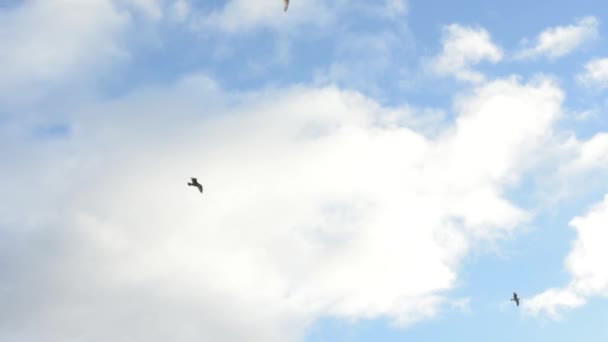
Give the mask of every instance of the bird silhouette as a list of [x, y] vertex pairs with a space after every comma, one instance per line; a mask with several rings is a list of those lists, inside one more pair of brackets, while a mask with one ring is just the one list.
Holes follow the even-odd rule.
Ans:
[[513, 295], [513, 299], [512, 297], [511, 301], [515, 301], [516, 305], [519, 306], [520, 299], [519, 299], [517, 294], [514, 291]]
[[289, 0], [284, 0], [284, 11], [287, 11], [289, 4]]
[[191, 178], [191, 183], [187, 183], [188, 186], [195, 186], [202, 194], [203, 192], [203, 186], [199, 183], [198, 182], [196, 178]]

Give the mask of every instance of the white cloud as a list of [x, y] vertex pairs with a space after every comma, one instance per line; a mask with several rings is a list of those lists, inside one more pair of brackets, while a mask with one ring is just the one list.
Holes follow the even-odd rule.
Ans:
[[[219, 8], [208, 12], [198, 11], [191, 22], [193, 27], [203, 33], [210, 30], [231, 33], [239, 33], [255, 31], [259, 29], [270, 29], [281, 34], [288, 34], [294, 32], [302, 31], [304, 26], [315, 27], [317, 31], [321, 27], [326, 29], [339, 22], [347, 21], [346, 18], [357, 15], [394, 18], [402, 17], [408, 14], [408, 0], [387, 0], [380, 3], [376, 1], [366, 1], [355, 3], [342, 0], [328, 2], [320, 0], [299, 1], [291, 2], [287, 12], [283, 12], [283, 2], [274, 0], [260, 0], [256, 1], [240, 0], [230, 0]], [[324, 35], [328, 32], [319, 33], [313, 30], [306, 31], [308, 37], [314, 33]]]
[[443, 28], [442, 41], [442, 50], [440, 54], [432, 59], [429, 64], [431, 70], [438, 75], [449, 75], [461, 80], [471, 82], [480, 82], [484, 80], [484, 76], [479, 72], [472, 69], [472, 66], [485, 61], [496, 63], [502, 59], [503, 53], [501, 49], [492, 42], [489, 34], [485, 29], [462, 26], [457, 24], [452, 24]]
[[577, 230], [578, 238], [570, 255], [568, 256], [566, 264], [568, 269], [575, 279], [574, 286], [576, 289], [584, 294], [605, 292], [608, 288], [608, 273], [604, 270], [603, 263], [603, 259], [606, 255], [604, 246], [608, 239], [608, 235], [604, 228], [608, 222], [608, 195], [604, 201], [593, 208], [583, 217], [577, 217], [572, 220], [570, 224]]
[[[149, 24], [153, 25], [168, 13], [175, 19], [182, 20], [189, 14], [188, 3], [184, 0], [130, 0], [126, 1], [104, 0], [89, 0], [85, 1], [71, 0], [34, 0], [21, 2], [15, 6], [0, 9], [0, 39], [2, 46], [0, 57], [0, 99], [7, 103], [31, 103], [35, 100], [62, 86], [71, 87], [72, 91], [79, 87], [74, 85], [84, 80], [102, 76], [118, 63], [130, 61], [133, 46], [128, 46], [133, 39], [141, 39]], [[136, 38], [132, 34], [136, 24], [138, 29]], [[134, 17], [144, 18], [136, 21]]]
[[151, 18], [155, 20], [160, 20], [163, 16], [163, 8], [161, 3], [157, 0], [127, 0], [127, 2], [134, 6], [141, 11]]
[[128, 0], [124, 1], [114, 0], [108, 0], [113, 2], [118, 6], [125, 5], [130, 9], [134, 9], [136, 12], [143, 13], [147, 19], [151, 19], [153, 21], [157, 21], [168, 18], [182, 22], [186, 20], [191, 13], [192, 7], [190, 0]]
[[571, 309], [579, 307], [585, 304], [585, 299], [571, 289], [568, 288], [564, 289], [550, 289], [529, 299], [523, 300], [522, 304], [522, 308], [527, 314], [531, 314], [537, 316], [544, 313], [553, 319], [557, 319], [561, 318], [561, 312], [565, 309]]
[[566, 267], [572, 278], [571, 282], [564, 289], [550, 289], [532, 298], [525, 307], [528, 312], [536, 315], [545, 313], [552, 317], [558, 317], [563, 310], [576, 308], [585, 304], [588, 297], [596, 295], [608, 296], [608, 272], [605, 266], [605, 261], [608, 257], [606, 246], [608, 242], [608, 195], [601, 202], [595, 205], [586, 213], [582, 216], [578, 216], [571, 220], [570, 225], [576, 230], [577, 236], [572, 249], [566, 260]]
[[[10, 322], [0, 318], [1, 339], [60, 340], [77, 337], [94, 342], [119, 338], [152, 341], [298, 341], [309, 323], [325, 315], [356, 318], [388, 317], [403, 325], [435, 315], [447, 301], [443, 292], [455, 286], [460, 262], [476, 239], [493, 239], [513, 230], [530, 216], [503, 196], [508, 185], [516, 181], [561, 112], [562, 91], [548, 79], [521, 84], [516, 78], [492, 82], [457, 100], [457, 121], [432, 139], [398, 122], [395, 109], [384, 108], [362, 95], [333, 88], [311, 89], [304, 86], [239, 94], [223, 91], [205, 77], [193, 76], [171, 87], [144, 90], [111, 102], [88, 106], [74, 117], [73, 134], [62, 148], [47, 156], [42, 147], [14, 147], [27, 152], [1, 170], [2, 189], [20, 188], [19, 197], [3, 192], [2, 220], [14, 230], [0, 232], [9, 237], [17, 233], [22, 242], [0, 252], [18, 254], [25, 270], [35, 266], [37, 273], [4, 270], [10, 291], [0, 292]], [[202, 196], [184, 184], [194, 175], [206, 186]], [[37, 170], [45, 170], [44, 175], [33, 177]], [[39, 192], [46, 185], [52, 185], [49, 191]], [[44, 238], [50, 230], [55, 239]]]
[[274, 0], [260, 0], [256, 1], [242, 0], [230, 0], [221, 8], [210, 13], [200, 15], [193, 25], [198, 29], [203, 31], [210, 30], [218, 30], [230, 33], [246, 32], [260, 28], [269, 28], [285, 34], [294, 27], [304, 24], [325, 25], [334, 20], [335, 10], [334, 6], [339, 6], [342, 2], [329, 6], [324, 1], [316, 0], [290, 3], [289, 11], [284, 12], [282, 2]]
[[[399, 73], [397, 60], [401, 57], [399, 53], [404, 51], [403, 42], [407, 40], [404, 33], [386, 30], [372, 34], [346, 34], [334, 45], [336, 61], [326, 68], [317, 70], [314, 79], [317, 84], [336, 84], [366, 91], [368, 93], [379, 94], [378, 83], [378, 75], [389, 73], [394, 74]], [[388, 82], [384, 78], [382, 82]]]
[[608, 58], [600, 58], [589, 61], [584, 67], [585, 71], [578, 75], [578, 80], [583, 84], [589, 87], [595, 87], [604, 88], [608, 87]]
[[[254, 2], [246, 0], [229, 0], [220, 8], [210, 11], [191, 11], [197, 13], [190, 18], [192, 27], [202, 32], [215, 31], [227, 33], [235, 33], [252, 32], [262, 29], [268, 29], [284, 35], [296, 32], [303, 32], [328, 35], [328, 28], [353, 16], [398, 18], [408, 14], [408, 2], [404, 0], [387, 0], [381, 3], [374, 1], [366, 1], [355, 3], [343, 0], [331, 1], [319, 0], [299, 1], [291, 2], [287, 12], [283, 12], [283, 2], [274, 0], [259, 0]], [[311, 27], [315, 29], [305, 30]]]
[[608, 168], [608, 133], [598, 133], [589, 140], [581, 142], [575, 142], [576, 156], [571, 162], [564, 167], [564, 170], [580, 172], [583, 171], [595, 170], [603, 168]]
[[599, 115], [599, 110], [594, 108], [595, 109], [591, 109], [575, 112], [573, 114], [574, 119], [578, 121], [586, 121], [599, 118], [598, 113]]
[[114, 61], [128, 57], [128, 53], [123, 47], [119, 38], [131, 21], [128, 13], [118, 10], [111, 1], [103, 0], [80, 1], [74, 0], [60, 0], [54, 1], [35, 0], [26, 2], [14, 8], [0, 10], [0, 39], [3, 53], [0, 54], [0, 97], [8, 101], [27, 96], [33, 95], [31, 87], [59, 83], [83, 73], [102, 68]]
[[187, 18], [191, 11], [191, 7], [188, 1], [184, 0], [177, 0], [173, 3], [172, 7], [172, 11], [175, 18], [181, 21], [185, 20]]
[[516, 58], [534, 58], [543, 56], [552, 59], [558, 58], [568, 54], [580, 46], [589, 41], [598, 37], [598, 29], [599, 23], [598, 19], [592, 16], [588, 16], [578, 20], [575, 24], [564, 26], [560, 26], [549, 28], [539, 34], [533, 47], [523, 49], [516, 54]]
[[[538, 316], [545, 314], [554, 319], [560, 318], [563, 312], [580, 307], [586, 304], [589, 297], [597, 295], [608, 295], [608, 272], [604, 271], [603, 263], [607, 256], [605, 246], [608, 241], [608, 234], [605, 228], [608, 224], [608, 194], [603, 201], [591, 207], [584, 215], [578, 216], [571, 220], [569, 224], [576, 230], [577, 236], [572, 249], [565, 262], [566, 268], [572, 277], [570, 283], [562, 288], [553, 288], [545, 291], [528, 300], [524, 306], [527, 313]], [[552, 190], [552, 197], [570, 197], [591, 191], [601, 191], [608, 168], [608, 133], [601, 132], [586, 140], [581, 141], [572, 135], [561, 147], [562, 163], [555, 176], [558, 186]]]
[[[546, 163], [545, 174], [540, 181], [537, 195], [540, 202], [551, 207], [566, 199], [572, 203], [578, 200], [584, 200], [591, 194], [597, 194], [608, 189], [604, 180], [608, 170], [608, 133], [601, 132], [585, 140], [581, 140], [571, 132], [563, 131], [553, 137], [553, 142], [546, 144], [546, 149], [539, 155], [539, 159], [544, 159]], [[569, 113], [570, 118], [579, 121], [581, 114]], [[588, 116], [593, 114], [583, 114]]]
[[451, 302], [451, 306], [453, 309], [458, 311], [462, 313], [471, 313], [471, 298], [467, 297], [466, 298], [462, 298], [454, 300]]
[[406, 0], [386, 0], [385, 5], [385, 10], [387, 14], [387, 16], [400, 16], [408, 13], [408, 1]]
[[605, 247], [608, 242], [608, 230], [605, 228], [608, 223], [608, 195], [606, 195], [603, 201], [595, 205], [583, 217], [575, 217], [569, 224], [576, 229], [577, 235], [577, 239], [571, 252], [566, 261], [567, 268], [574, 278], [573, 287], [580, 293], [584, 295], [597, 294], [608, 294], [608, 272], [604, 266], [604, 263], [608, 254]]

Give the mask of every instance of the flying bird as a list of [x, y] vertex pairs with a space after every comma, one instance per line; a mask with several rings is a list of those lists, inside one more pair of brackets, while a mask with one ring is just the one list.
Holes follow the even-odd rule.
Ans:
[[513, 299], [512, 297], [511, 301], [515, 301], [517, 306], [519, 306], [520, 299], [519, 299], [517, 294], [514, 291], [513, 295]]
[[289, 4], [289, 0], [284, 0], [284, 11], [287, 11]]
[[199, 183], [198, 182], [196, 178], [191, 178], [191, 183], [187, 183], [188, 186], [195, 186], [202, 194], [203, 192], [203, 186]]

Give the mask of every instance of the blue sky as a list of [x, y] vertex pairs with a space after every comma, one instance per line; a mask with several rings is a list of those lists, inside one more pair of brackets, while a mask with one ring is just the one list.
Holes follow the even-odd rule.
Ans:
[[[10, 341], [390, 341], [476, 341], [601, 340], [608, 332], [600, 318], [607, 314], [608, 274], [605, 267], [608, 239], [608, 125], [606, 93], [608, 88], [607, 7], [599, 1], [413, 1], [292, 0], [286, 13], [281, 1], [109, 0], [14, 0], [0, 3], [0, 200], [0, 303], [0, 339]], [[185, 185], [194, 176], [206, 187], [203, 196]], [[519, 308], [508, 300], [515, 290], [523, 300]]]

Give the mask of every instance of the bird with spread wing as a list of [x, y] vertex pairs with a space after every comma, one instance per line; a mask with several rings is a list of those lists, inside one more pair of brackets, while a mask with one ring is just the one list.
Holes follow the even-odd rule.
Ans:
[[203, 192], [203, 186], [199, 183], [198, 182], [196, 178], [191, 178], [191, 182], [186, 184], [189, 186], [193, 186], [197, 188], [202, 194]]
[[513, 295], [513, 299], [512, 297], [511, 301], [515, 301], [516, 305], [519, 306], [520, 300], [518, 297], [517, 293], [514, 292]]

